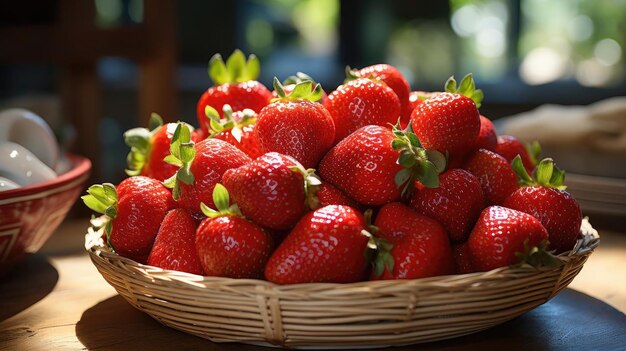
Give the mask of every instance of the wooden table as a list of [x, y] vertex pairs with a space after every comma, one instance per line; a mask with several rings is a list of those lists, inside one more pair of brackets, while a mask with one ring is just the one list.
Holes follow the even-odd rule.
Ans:
[[[30, 257], [7, 276], [0, 277], [0, 350], [170, 350], [174, 347], [183, 350], [261, 350], [265, 348], [237, 344], [218, 344], [165, 327], [130, 306], [103, 279], [92, 264], [83, 248], [83, 234], [87, 220], [71, 220], [65, 222], [39, 253]], [[569, 288], [548, 303], [514, 320], [481, 333], [446, 341], [420, 345], [420, 349], [466, 350], [470, 349], [545, 349], [556, 350], [583, 349], [620, 350], [626, 348], [626, 246], [626, 234], [600, 231], [602, 243]], [[408, 346], [391, 350], [414, 349]]]

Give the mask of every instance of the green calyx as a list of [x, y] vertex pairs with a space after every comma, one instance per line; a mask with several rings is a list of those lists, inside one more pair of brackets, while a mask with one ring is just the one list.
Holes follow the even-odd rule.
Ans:
[[207, 217], [211, 218], [215, 218], [223, 216], [231, 216], [244, 217], [236, 204], [230, 205], [230, 201], [229, 194], [227, 190], [222, 184], [219, 183], [215, 185], [212, 195], [212, 199], [217, 210], [210, 208], [202, 202], [200, 206], [201, 210]]
[[540, 161], [533, 172], [532, 176], [526, 171], [519, 155], [517, 155], [510, 164], [518, 177], [518, 184], [521, 186], [540, 186], [562, 190], [568, 188], [564, 184], [565, 172], [557, 167], [556, 166], [551, 158], [546, 158]]
[[315, 173], [315, 169], [305, 169], [303, 165], [294, 158], [289, 156], [288, 157], [294, 165], [290, 167], [291, 170], [302, 175], [304, 179], [304, 184], [305, 200], [307, 208], [311, 210], [314, 210], [320, 207], [320, 202], [317, 196], [317, 193], [322, 183], [319, 177]]
[[469, 98], [473, 100], [476, 106], [476, 108], [480, 108], [482, 101], [484, 97], [482, 90], [475, 88], [475, 83], [471, 73], [465, 76], [462, 80], [459, 86], [457, 88], [457, 82], [453, 76], [448, 79], [445, 84], [444, 91], [451, 93], [460, 94]]
[[191, 133], [189, 128], [184, 122], [178, 122], [176, 129], [172, 137], [170, 145], [170, 154], [164, 158], [164, 162], [180, 167], [174, 175], [163, 182], [165, 186], [172, 189], [173, 197], [177, 201], [180, 197], [180, 181], [188, 185], [192, 185], [194, 181], [194, 176], [190, 169], [191, 164], [195, 157], [195, 153], [194, 144], [191, 140]]
[[385, 267], [391, 273], [393, 272], [394, 264], [394, 260], [390, 250], [394, 247], [390, 242], [382, 238], [377, 238], [374, 234], [380, 230], [372, 224], [372, 209], [367, 209], [364, 214], [368, 230], [363, 229], [360, 233], [368, 238], [367, 249], [365, 253], [366, 260], [371, 263], [373, 274], [378, 277], [383, 274]]
[[515, 254], [519, 261], [515, 266], [520, 267], [525, 265], [529, 265], [536, 268], [550, 268], [562, 266], [563, 262], [558, 259], [553, 253], [552, 251], [548, 251], [548, 241], [546, 240], [542, 241], [538, 246], [528, 246], [528, 238], [524, 242], [524, 252], [516, 252]]
[[296, 74], [288, 77], [282, 82], [283, 86], [292, 84], [296, 85], [303, 82], [308, 81], [312, 82], [313, 85], [317, 84], [317, 83], [312, 77], [305, 73], [301, 72], [297, 72]]
[[246, 126], [252, 125], [256, 123], [256, 113], [250, 109], [245, 109], [242, 111], [243, 117], [238, 121], [233, 118], [233, 110], [229, 104], [225, 104], [223, 107], [223, 114], [224, 118], [220, 118], [217, 110], [210, 106], [205, 106], [205, 113], [209, 121], [209, 125], [212, 132], [209, 137], [213, 137], [222, 132], [226, 131], [230, 131], [234, 138], [240, 143], [243, 133], [243, 128]]
[[258, 58], [253, 54], [249, 55], [247, 60], [241, 50], [236, 49], [225, 62], [220, 54], [216, 54], [210, 59], [209, 64], [208, 72], [211, 79], [215, 85], [220, 85], [228, 83], [238, 83], [257, 79], [260, 72], [260, 63]]
[[316, 102], [320, 100], [323, 96], [323, 91], [321, 85], [310, 80], [304, 80], [296, 84], [291, 93], [287, 94], [284, 89], [284, 86], [280, 82], [277, 77], [274, 77], [273, 84], [274, 89], [279, 97], [271, 100], [272, 103], [278, 101], [291, 101], [295, 100], [302, 99], [308, 100], [312, 102]]
[[87, 190], [88, 195], [81, 196], [81, 198], [87, 207], [96, 212], [106, 216], [105, 220], [100, 223], [99, 227], [104, 226], [107, 237], [111, 234], [112, 226], [112, 220], [117, 217], [117, 209], [118, 195], [115, 186], [109, 183], [105, 183], [103, 184], [98, 184], [90, 186]]
[[540, 144], [537, 140], [536, 140], [531, 143], [527, 143], [525, 144], [525, 148], [531, 161], [533, 166], [536, 166], [539, 162], [542, 151]]
[[423, 147], [413, 130], [410, 123], [405, 130], [400, 129], [399, 123], [391, 129], [396, 137], [392, 142], [392, 148], [400, 153], [396, 162], [404, 168], [397, 172], [394, 179], [397, 187], [402, 187], [402, 197], [410, 196], [414, 188], [416, 180], [429, 188], [437, 188], [439, 185], [439, 174], [445, 170], [447, 158], [444, 154], [436, 150], [428, 150]]
[[158, 114], [152, 113], [149, 120], [149, 128], [134, 128], [129, 130], [124, 133], [124, 140], [126, 145], [130, 147], [130, 151], [127, 156], [127, 164], [128, 168], [125, 171], [127, 175], [132, 176], [140, 175], [143, 168], [148, 159], [151, 147], [150, 139], [163, 125], [163, 120]]

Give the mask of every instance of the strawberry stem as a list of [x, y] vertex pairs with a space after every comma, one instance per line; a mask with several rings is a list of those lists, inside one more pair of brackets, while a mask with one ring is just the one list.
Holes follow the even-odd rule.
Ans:
[[537, 246], [529, 246], [527, 238], [524, 242], [524, 250], [521, 252], [516, 252], [515, 255], [519, 259], [519, 263], [515, 266], [521, 266], [526, 264], [536, 268], [546, 267], [548, 268], [557, 267], [563, 265], [563, 262], [558, 259], [553, 253], [552, 251], [548, 251], [548, 241], [544, 240]]

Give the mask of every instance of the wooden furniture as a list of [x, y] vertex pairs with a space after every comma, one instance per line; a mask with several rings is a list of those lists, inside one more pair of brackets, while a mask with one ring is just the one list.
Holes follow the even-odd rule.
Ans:
[[[73, 150], [90, 158], [93, 163], [92, 179], [98, 179], [102, 149], [97, 141], [102, 137], [97, 127], [101, 116], [102, 100], [96, 62], [103, 57], [124, 57], [136, 62], [139, 69], [138, 119], [132, 125], [146, 126], [151, 112], [157, 111], [166, 118], [174, 118], [176, 110], [175, 69], [177, 46], [175, 28], [175, 2], [171, 0], [144, 0], [143, 22], [136, 25], [100, 28], [96, 24], [96, 9], [93, 1], [57, 0], [56, 14], [54, 23], [43, 25], [17, 25], [0, 27], [0, 63], [52, 63], [60, 68], [59, 86], [64, 118], [75, 126], [78, 136]], [[24, 5], [7, 5], [18, 7], [17, 13]]]
[[[126, 350], [171, 350], [172, 346], [182, 349], [227, 350], [265, 350], [260, 347], [238, 344], [216, 344], [163, 326], [144, 314], [134, 309], [119, 296], [98, 273], [83, 248], [83, 233], [87, 225], [87, 219], [66, 221], [41, 251], [30, 258], [9, 275], [0, 278], [0, 350], [74, 350], [81, 349]], [[626, 343], [626, 272], [622, 269], [626, 255], [626, 233], [600, 231], [602, 242], [571, 286], [548, 303], [512, 321], [480, 333], [441, 342], [419, 345], [420, 349], [432, 350], [537, 349], [565, 350], [572, 349], [618, 349]], [[417, 348], [408, 346], [388, 350], [409, 350]]]

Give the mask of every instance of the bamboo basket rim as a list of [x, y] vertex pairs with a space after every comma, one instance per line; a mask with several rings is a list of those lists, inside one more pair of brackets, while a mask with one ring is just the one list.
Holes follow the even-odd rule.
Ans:
[[[368, 280], [350, 283], [306, 283], [283, 285], [276, 284], [262, 279], [241, 279], [200, 275], [184, 272], [164, 269], [146, 264], [140, 263], [115, 253], [102, 239], [103, 229], [96, 230], [91, 225], [85, 237], [85, 248], [90, 254], [109, 259], [113, 258], [123, 263], [127, 267], [139, 273], [147, 275], [155, 279], [170, 281], [181, 281], [202, 288], [202, 283], [237, 285], [254, 285], [266, 287], [284, 293], [306, 290], [310, 292], [331, 290], [339, 288], [343, 289], [382, 288], [400, 283], [409, 284], [419, 284], [421, 288], [430, 285], [434, 287], [443, 288], [450, 284], [456, 285], [465, 283], [471, 286], [473, 278], [487, 278], [492, 277], [496, 278], [503, 273], [522, 274], [530, 272], [555, 270], [560, 267], [548, 267], [536, 268], [528, 265], [516, 266], [507, 266], [494, 269], [490, 271], [447, 275], [424, 278], [399, 280]], [[581, 223], [581, 235], [572, 250], [560, 254], [556, 257], [564, 264], [575, 258], [588, 254], [594, 250], [600, 244], [600, 237], [596, 229], [592, 227], [586, 216]]]

